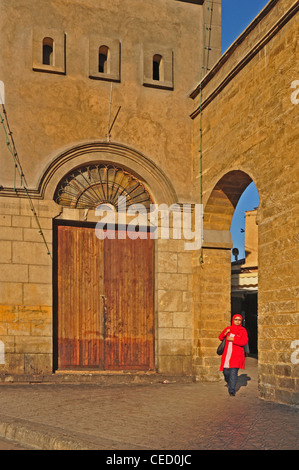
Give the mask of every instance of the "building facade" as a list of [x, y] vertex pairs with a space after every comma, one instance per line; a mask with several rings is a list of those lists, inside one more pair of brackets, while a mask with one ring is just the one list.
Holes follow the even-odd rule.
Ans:
[[[296, 177], [296, 133], [292, 123], [297, 109], [290, 99], [292, 82], [296, 79], [295, 61], [298, 24], [297, 7], [292, 1], [272, 1], [228, 51], [221, 58], [221, 1], [140, 0], [97, 1], [93, 0], [13, 1], [1, 0], [1, 80], [5, 91], [0, 152], [0, 226], [0, 319], [2, 352], [1, 371], [3, 376], [88, 372], [141, 371], [193, 377], [199, 380], [219, 380], [219, 361], [215, 353], [218, 334], [230, 318], [230, 220], [239, 197], [250, 182], [255, 181], [262, 200], [258, 212], [259, 234], [259, 360], [261, 397], [293, 404], [298, 398], [298, 365], [291, 362], [291, 346], [298, 337], [298, 301], [296, 297], [295, 244], [295, 210], [298, 205], [298, 185]], [[191, 249], [181, 225], [174, 225], [178, 213], [192, 222], [193, 237], [202, 221], [197, 219], [197, 207], [203, 207], [203, 246]], [[172, 208], [157, 219], [151, 218], [154, 207]], [[284, 153], [284, 166], [277, 155], [279, 133], [279, 147]], [[280, 257], [280, 274], [276, 275], [277, 249]], [[139, 231], [136, 237], [136, 213]]]

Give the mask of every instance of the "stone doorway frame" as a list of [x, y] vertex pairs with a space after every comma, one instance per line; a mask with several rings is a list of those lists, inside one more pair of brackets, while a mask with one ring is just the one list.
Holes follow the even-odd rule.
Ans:
[[221, 375], [219, 371], [219, 358], [216, 354], [216, 350], [219, 343], [218, 336], [223, 329], [229, 324], [231, 316], [231, 252], [232, 244], [230, 232], [231, 221], [238, 202], [245, 189], [253, 180], [248, 174], [240, 170], [232, 170], [224, 174], [215, 185], [209, 196], [204, 209], [203, 232], [203, 245], [201, 257], [196, 256], [194, 260], [193, 279], [194, 302], [193, 307], [194, 331], [193, 350], [193, 368], [197, 380], [210, 381], [220, 380]]

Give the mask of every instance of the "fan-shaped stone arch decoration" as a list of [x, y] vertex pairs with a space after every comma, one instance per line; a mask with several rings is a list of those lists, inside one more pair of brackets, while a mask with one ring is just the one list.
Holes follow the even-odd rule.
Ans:
[[153, 200], [144, 184], [135, 176], [123, 168], [110, 164], [95, 163], [87, 165], [76, 169], [67, 174], [60, 183], [57, 188], [54, 197], [55, 202], [65, 207], [80, 209], [94, 209], [99, 205], [105, 203], [114, 206], [116, 210], [120, 211], [133, 204], [142, 204], [148, 211]]
[[135, 176], [146, 188], [150, 194], [155, 204], [160, 204], [164, 203], [170, 205], [178, 202], [178, 197], [171, 180], [165, 172], [153, 161], [143, 154], [134, 149], [122, 144], [110, 142], [92, 142], [88, 143], [83, 143], [66, 149], [54, 157], [47, 166], [43, 172], [39, 181], [36, 193], [42, 198], [46, 200], [53, 200], [59, 186], [66, 176], [70, 174], [77, 169], [86, 166], [96, 164], [106, 164], [115, 166], [124, 170]]

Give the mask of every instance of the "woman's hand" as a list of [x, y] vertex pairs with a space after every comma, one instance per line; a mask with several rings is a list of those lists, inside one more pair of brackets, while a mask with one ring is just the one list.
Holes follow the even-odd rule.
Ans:
[[225, 334], [225, 336], [230, 332], [230, 328], [227, 328], [227, 329], [224, 334]]
[[228, 337], [227, 335], [227, 341], [232, 341], [230, 342], [234, 341], [234, 336], [229, 335]]

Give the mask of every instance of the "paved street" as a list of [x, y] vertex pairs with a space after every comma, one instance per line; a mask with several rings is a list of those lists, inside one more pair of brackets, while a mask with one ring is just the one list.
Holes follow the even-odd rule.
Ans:
[[157, 383], [121, 385], [71, 384], [4, 384], [0, 386], [1, 402], [0, 425], [0, 436], [14, 439], [22, 444], [33, 445], [40, 449], [151, 450], [281, 450], [299, 450], [299, 408], [261, 401], [258, 397], [256, 359], [247, 358], [245, 371], [239, 371], [239, 389], [235, 397], [230, 397], [224, 382], [210, 383], [180, 383], [171, 378], [171, 383]]

